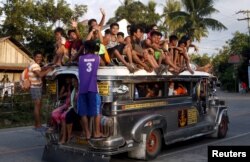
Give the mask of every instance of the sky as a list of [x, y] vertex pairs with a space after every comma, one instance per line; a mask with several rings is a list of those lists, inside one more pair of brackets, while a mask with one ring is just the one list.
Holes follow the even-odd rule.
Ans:
[[[247, 21], [239, 21], [236, 19], [244, 18], [248, 15], [240, 14], [235, 13], [241, 10], [250, 10], [250, 0], [214, 0], [214, 7], [220, 12], [211, 15], [211, 17], [218, 20], [224, 24], [229, 30], [223, 31], [209, 31], [208, 38], [202, 38], [201, 43], [195, 42], [198, 47], [201, 54], [207, 53], [210, 55], [217, 53], [219, 49], [222, 49], [222, 46], [225, 45], [225, 42], [233, 37], [233, 33], [237, 31], [248, 34]], [[71, 5], [78, 4], [86, 4], [88, 7], [88, 13], [83, 16], [83, 20], [93, 18], [100, 20], [101, 16], [99, 8], [103, 8], [105, 11], [107, 16], [106, 21], [110, 18], [114, 16], [115, 11], [121, 4], [124, 0], [108, 0], [110, 1], [104, 0], [67, 0]], [[157, 4], [157, 13], [161, 13], [162, 9], [162, 5], [165, 4], [165, 0], [154, 0]], [[147, 4], [149, 0], [139, 0], [144, 3]]]
[[[195, 45], [198, 46], [200, 54], [208, 53], [210, 55], [216, 54], [226, 43], [225, 42], [233, 37], [233, 33], [237, 31], [248, 34], [248, 21], [238, 21], [237, 19], [247, 18], [247, 14], [237, 14], [235, 13], [241, 10], [250, 10], [250, 0], [214, 0], [214, 6], [219, 12], [210, 16], [215, 19], [216, 19], [224, 24], [229, 30], [217, 31], [213, 31], [209, 30], [208, 37], [201, 39], [201, 42], [194, 42]], [[106, 13], [106, 23], [109, 18], [113, 17], [116, 9], [121, 5], [124, 0], [66, 0], [69, 4], [73, 6], [76, 4], [83, 4], [88, 6], [88, 12], [81, 19], [84, 20], [94, 18], [100, 21], [101, 17], [100, 8], [104, 9]], [[165, 4], [166, 0], [154, 0], [157, 4], [156, 12], [160, 14], [162, 13], [162, 6]], [[145, 4], [147, 4], [149, 0], [138, 0]]]

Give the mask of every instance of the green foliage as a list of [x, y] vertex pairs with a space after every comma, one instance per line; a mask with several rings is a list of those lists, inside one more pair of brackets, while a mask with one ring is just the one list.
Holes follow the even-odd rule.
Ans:
[[204, 66], [209, 63], [211, 62], [211, 57], [208, 56], [208, 54], [201, 55], [193, 54], [191, 55], [190, 56], [191, 61], [200, 66]]
[[129, 22], [133, 24], [144, 24], [148, 25], [157, 24], [157, 23], [160, 19], [160, 15], [155, 12], [156, 8], [156, 3], [153, 1], [149, 1], [148, 5], [145, 5], [139, 1], [129, 0], [125, 0], [123, 5], [117, 8], [115, 12], [115, 17], [111, 18], [107, 23], [109, 24], [113, 22], [116, 22], [122, 19], [126, 19]]
[[208, 33], [208, 29], [217, 30], [222, 30], [227, 28], [224, 25], [218, 21], [214, 19], [210, 18], [211, 14], [218, 12], [213, 6], [213, 0], [182, 0], [183, 8], [184, 6], [184, 11], [177, 11], [169, 13], [170, 19], [171, 19], [173, 23], [178, 23], [182, 22], [182, 25], [176, 29], [176, 33], [186, 34], [190, 36], [192, 38], [198, 41], [200, 41], [202, 37], [207, 37]]
[[[33, 113], [34, 107], [30, 94], [26, 93], [19, 93], [21, 94], [16, 94], [10, 97], [8, 97], [1, 99], [0, 97], [0, 120], [0, 128], [12, 127], [21, 126], [32, 125], [34, 121]], [[51, 105], [51, 101], [50, 103], [48, 103], [47, 98], [46, 96], [43, 96], [43, 102], [42, 100], [43, 105], [42, 110], [42, 116], [43, 122], [46, 122], [47, 117], [49, 112], [48, 109], [49, 104]]]
[[160, 25], [162, 29], [166, 30], [169, 34], [167, 35], [173, 34], [177, 34], [177, 35], [179, 34], [174, 32], [176, 32], [175, 30], [181, 26], [184, 22], [181, 20], [177, 21], [173, 21], [170, 16], [170, 13], [179, 11], [181, 10], [181, 6], [182, 6], [181, 2], [177, 0], [170, 0], [166, 1], [165, 6], [163, 6], [163, 14], [161, 15], [163, 19], [163, 21], [161, 25]]
[[[218, 77], [221, 82], [224, 89], [231, 90], [229, 91], [235, 90], [235, 84], [241, 81], [248, 83], [248, 64], [250, 48], [249, 40], [249, 36], [245, 34], [237, 32], [233, 34], [233, 38], [227, 41], [227, 45], [222, 48], [224, 49], [220, 51], [218, 55], [213, 56], [213, 65], [215, 73]], [[235, 65], [227, 63], [231, 54], [235, 54], [240, 55], [241, 61], [240, 63]]]
[[76, 5], [74, 9], [71, 9], [68, 3], [64, 0], [58, 0], [56, 5], [55, 0], [32, 0], [34, 1], [26, 0], [14, 0], [12, 1], [7, 1], [2, 3], [3, 6], [0, 10], [0, 16], [4, 16], [2, 15], [5, 14], [5, 19], [2, 25], [1, 24], [0, 36], [12, 36], [27, 47], [31, 51], [37, 50], [39, 49], [47, 55], [53, 55], [54, 43], [53, 31], [55, 27], [60, 26], [67, 26], [70, 22], [72, 18], [78, 19], [82, 15], [87, 12], [87, 5]]

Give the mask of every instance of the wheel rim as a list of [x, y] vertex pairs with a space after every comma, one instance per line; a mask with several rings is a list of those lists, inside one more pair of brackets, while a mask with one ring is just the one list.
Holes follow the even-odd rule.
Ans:
[[146, 145], [148, 153], [152, 153], [151, 154], [156, 152], [158, 147], [158, 140], [157, 136], [154, 131], [150, 133], [148, 137], [147, 144], [146, 143], [147, 147]]
[[224, 135], [227, 130], [227, 123], [225, 119], [224, 118], [221, 122], [220, 127], [221, 133]]

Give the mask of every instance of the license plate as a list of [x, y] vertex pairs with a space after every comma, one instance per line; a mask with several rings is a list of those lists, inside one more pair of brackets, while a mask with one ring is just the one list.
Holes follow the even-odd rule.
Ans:
[[48, 91], [53, 94], [56, 94], [56, 83], [54, 82], [50, 82], [48, 87]]

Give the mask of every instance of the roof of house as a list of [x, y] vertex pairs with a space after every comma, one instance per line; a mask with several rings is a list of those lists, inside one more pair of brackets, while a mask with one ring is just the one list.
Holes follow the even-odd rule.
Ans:
[[[8, 40], [12, 42], [16, 47], [22, 51], [23, 51], [22, 55], [30, 61], [34, 60], [30, 57], [33, 54], [28, 50], [19, 42], [14, 38], [10, 36], [6, 36], [8, 37], [4, 37], [0, 38], [0, 43], [5, 41]], [[0, 63], [0, 69], [3, 70], [23, 70], [26, 66], [27, 68], [27, 64], [23, 63], [15, 64], [17, 63]]]
[[24, 45], [23, 45], [14, 38], [10, 36], [6, 36], [8, 37], [4, 37], [0, 38], [0, 43], [6, 40], [7, 39], [8, 39], [13, 43], [20, 49], [28, 55], [30, 56], [33, 54], [31, 52], [24, 47]]

